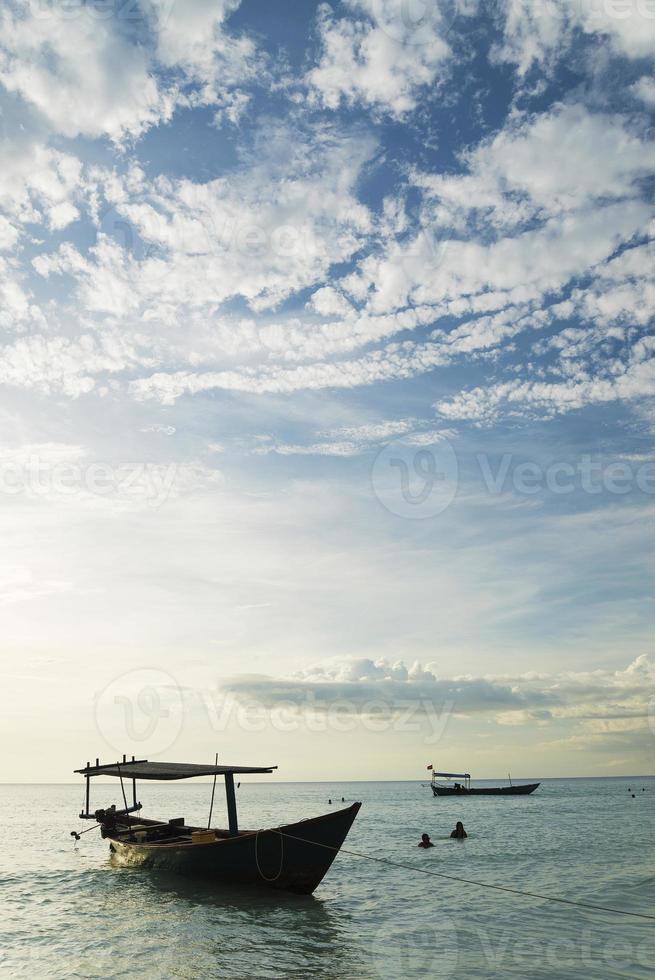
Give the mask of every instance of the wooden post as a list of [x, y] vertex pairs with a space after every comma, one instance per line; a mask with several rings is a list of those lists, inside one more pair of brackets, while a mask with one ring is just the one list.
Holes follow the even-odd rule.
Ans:
[[[90, 777], [87, 771], [86, 782], [86, 814], [90, 813], [89, 812], [90, 796]], [[88, 770], [91, 762], [87, 761], [87, 770]]]
[[[216, 784], [217, 775], [215, 772], [214, 774], [210, 806], [207, 827], [209, 830], [211, 826], [211, 821], [213, 809], [214, 800]], [[219, 765], [218, 764], [218, 753], [215, 754], [215, 766]]]
[[135, 808], [137, 804], [136, 779], [137, 778], [133, 778], [132, 780], [133, 786], [133, 804]]
[[229, 830], [230, 836], [238, 836], [238, 827], [237, 812], [233, 773], [229, 772], [225, 774], [225, 783], [228, 818]]

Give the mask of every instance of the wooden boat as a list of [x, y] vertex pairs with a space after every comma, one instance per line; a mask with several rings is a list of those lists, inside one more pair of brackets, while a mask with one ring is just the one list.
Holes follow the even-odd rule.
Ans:
[[[431, 786], [434, 796], [455, 796], [459, 797], [474, 796], [495, 796], [500, 795], [505, 796], [528, 795], [536, 790], [540, 783], [512, 784], [511, 779], [508, 786], [492, 787], [472, 787], [470, 783], [471, 777], [469, 773], [460, 774], [432, 772]], [[437, 781], [440, 778], [452, 781], [452, 785], [445, 785]]]
[[[105, 765], [95, 764], [75, 771], [86, 778], [85, 808], [79, 815], [81, 819], [96, 821], [103, 837], [109, 840], [113, 860], [120, 865], [166, 870], [230, 885], [254, 885], [286, 890], [307, 895], [315, 890], [331, 866], [361, 806], [359, 802], [324, 815], [265, 829], [243, 830], [238, 828], [234, 775], [271, 773], [277, 766], [261, 767], [154, 762], [124, 758], [123, 761]], [[212, 806], [217, 775], [224, 777], [228, 816], [228, 830], [187, 825], [182, 816], [166, 820], [144, 819], [136, 815], [143, 805], [137, 801], [137, 779], [154, 780], [173, 780], [213, 775]], [[115, 776], [120, 779], [124, 806], [90, 810], [90, 781], [95, 776]], [[128, 805], [125, 782], [131, 782], [132, 804]]]

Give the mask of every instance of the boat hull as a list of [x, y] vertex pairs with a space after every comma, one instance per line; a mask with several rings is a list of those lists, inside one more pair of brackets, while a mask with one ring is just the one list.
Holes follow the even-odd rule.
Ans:
[[220, 884], [248, 886], [261, 886], [310, 895], [325, 876], [349, 831], [361, 805], [358, 801], [347, 808], [315, 818], [261, 831], [242, 831], [235, 837], [226, 836], [204, 843], [140, 843], [110, 836], [113, 861], [122, 866], [151, 868], [214, 881]]
[[467, 789], [463, 787], [456, 789], [453, 787], [441, 787], [432, 785], [433, 794], [440, 797], [445, 796], [454, 796], [459, 798], [471, 796], [496, 796], [500, 795], [505, 796], [528, 795], [536, 790], [540, 784], [540, 782], [529, 784], [522, 784], [503, 787], [476, 787]]

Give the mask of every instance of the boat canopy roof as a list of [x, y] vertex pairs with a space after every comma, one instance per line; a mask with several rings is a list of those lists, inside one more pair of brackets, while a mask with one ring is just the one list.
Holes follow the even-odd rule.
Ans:
[[150, 762], [146, 760], [129, 760], [102, 765], [88, 766], [74, 771], [85, 776], [112, 776], [136, 779], [167, 780], [174, 780], [211, 775], [271, 773], [278, 766], [251, 767], [253, 766], [200, 764], [170, 762]]
[[463, 774], [439, 772], [433, 772], [433, 775], [441, 777], [450, 779], [459, 778], [470, 779], [471, 777], [469, 773], [463, 773]]

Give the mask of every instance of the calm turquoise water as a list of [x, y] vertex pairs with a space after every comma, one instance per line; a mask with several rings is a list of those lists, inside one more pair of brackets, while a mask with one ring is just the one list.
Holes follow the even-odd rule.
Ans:
[[[652, 978], [655, 961], [655, 922], [581, 910], [389, 868], [342, 853], [313, 898], [226, 891], [140, 870], [114, 868], [109, 864], [107, 845], [91, 831], [75, 846], [68, 831], [83, 828], [76, 818], [82, 799], [82, 786], [0, 786], [0, 816], [3, 828], [0, 873], [0, 976], [35, 978], [274, 978], [541, 977]], [[655, 913], [655, 778], [548, 781], [532, 796], [524, 799], [434, 800], [426, 783], [242, 784], [238, 794], [242, 827], [269, 825], [326, 811], [328, 798], [364, 801], [346, 846], [429, 869], [630, 910]], [[211, 786], [204, 784], [142, 785], [146, 816], [184, 815], [189, 821], [206, 819]], [[448, 840], [448, 833], [460, 818], [471, 835], [465, 843]], [[96, 787], [96, 806], [113, 802], [115, 787]], [[424, 829], [433, 837], [436, 847], [426, 853], [415, 846]], [[219, 817], [223, 799], [217, 792]]]

